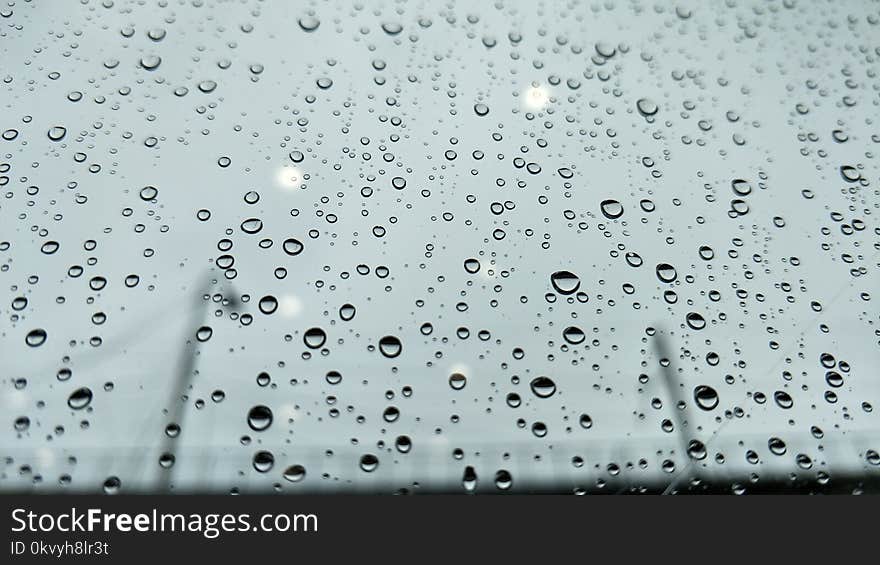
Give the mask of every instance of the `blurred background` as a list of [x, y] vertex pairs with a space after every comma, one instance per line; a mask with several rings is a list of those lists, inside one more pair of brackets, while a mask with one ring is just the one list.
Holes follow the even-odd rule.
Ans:
[[730, 0], [726, 2], [289, 2], [180, 0], [51, 2], [18, 0], [0, 8], [0, 284], [4, 290], [0, 323], [0, 490], [10, 492], [541, 492], [875, 492], [880, 474], [878, 399], [878, 193], [880, 6], [875, 2]]

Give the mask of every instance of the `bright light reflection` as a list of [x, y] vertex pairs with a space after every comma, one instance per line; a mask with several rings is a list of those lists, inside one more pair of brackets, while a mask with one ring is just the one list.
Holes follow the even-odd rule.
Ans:
[[298, 168], [291, 166], [282, 166], [277, 171], [275, 177], [276, 182], [280, 187], [288, 189], [297, 188], [302, 182], [302, 173]]
[[297, 297], [293, 295], [283, 295], [279, 302], [279, 312], [285, 317], [294, 317], [300, 314], [303, 309], [302, 301]]
[[531, 86], [525, 90], [521, 98], [523, 105], [526, 109], [536, 111], [541, 110], [546, 106], [549, 101], [550, 96], [550, 92], [548, 88], [542, 85], [537, 86]]

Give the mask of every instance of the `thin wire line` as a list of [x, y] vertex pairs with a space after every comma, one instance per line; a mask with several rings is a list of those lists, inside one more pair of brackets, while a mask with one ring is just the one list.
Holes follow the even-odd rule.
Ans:
[[[694, 465], [694, 461], [689, 457], [687, 462], [680, 472], [673, 477], [663, 494], [670, 494], [687, 471]], [[847, 291], [854, 286], [858, 279], [853, 279], [839, 290], [828, 304], [827, 308], [832, 305]], [[774, 372], [784, 361], [793, 349], [787, 349], [783, 355], [764, 373], [765, 377]], [[726, 419], [720, 424], [704, 444], [708, 449], [708, 446], [728, 424], [733, 419]], [[817, 313], [813, 318], [801, 325], [802, 330], [797, 337], [803, 337], [806, 333], [805, 325], [815, 323], [823, 314]], [[880, 257], [880, 252], [873, 255], [870, 261], [874, 261]], [[743, 402], [748, 399], [748, 392], [742, 400]]]

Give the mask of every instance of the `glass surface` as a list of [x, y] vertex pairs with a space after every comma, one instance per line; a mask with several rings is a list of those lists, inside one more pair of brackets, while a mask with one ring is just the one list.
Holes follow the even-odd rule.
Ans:
[[729, 0], [725, 2], [296, 2], [122, 1], [17, 2], [0, 7], [0, 283], [4, 290], [0, 326], [2, 491], [211, 492], [652, 492], [875, 491], [880, 471], [878, 280], [880, 240], [877, 152], [880, 148], [880, 13], [876, 2]]

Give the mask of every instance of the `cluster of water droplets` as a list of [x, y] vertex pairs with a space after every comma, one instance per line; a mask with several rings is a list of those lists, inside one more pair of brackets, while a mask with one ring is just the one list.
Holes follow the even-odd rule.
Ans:
[[[847, 480], [861, 491], [880, 469], [874, 409], [880, 328], [873, 304], [880, 246], [876, 163], [880, 16], [870, 10], [792, 1], [643, 6], [627, 3], [518, 5], [213, 5], [206, 3], [127, 5], [109, 1], [47, 8], [20, 2], [3, 12], [0, 53], [5, 63], [0, 131], [0, 277], [8, 292], [0, 338], [6, 363], [1, 409], [10, 417], [0, 445], [8, 448], [0, 486], [25, 484], [119, 492], [153, 488], [299, 492], [305, 489], [460, 490], [705, 490], [747, 492], [765, 483], [823, 488]], [[114, 457], [100, 458], [95, 446], [115, 444]]]

